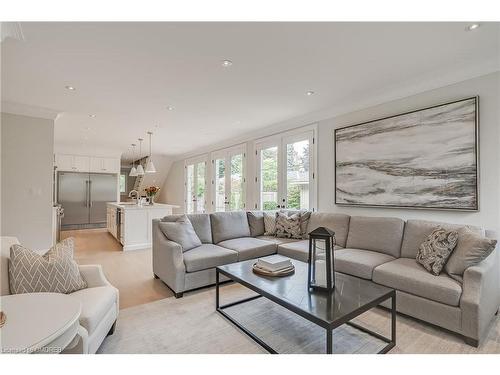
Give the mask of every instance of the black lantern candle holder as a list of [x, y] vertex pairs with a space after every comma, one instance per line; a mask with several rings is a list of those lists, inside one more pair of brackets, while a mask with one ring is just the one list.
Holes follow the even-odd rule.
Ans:
[[308, 283], [309, 289], [331, 292], [333, 292], [335, 287], [334, 247], [335, 245], [335, 232], [325, 227], [319, 227], [309, 233], [309, 252], [308, 275]]

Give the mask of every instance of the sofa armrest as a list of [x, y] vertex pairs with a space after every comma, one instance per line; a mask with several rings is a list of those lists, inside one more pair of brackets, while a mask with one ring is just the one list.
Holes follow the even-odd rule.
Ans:
[[185, 274], [186, 272], [184, 262], [183, 253], [181, 245], [168, 239], [159, 228], [159, 220], [155, 219], [152, 226], [153, 246], [152, 250], [153, 256], [153, 273], [164, 282], [176, 293], [182, 293], [185, 289]]
[[101, 265], [79, 265], [79, 269], [81, 274], [83, 278], [86, 281], [88, 289], [89, 288], [104, 286], [111, 286], [111, 285], [104, 275]]
[[498, 310], [500, 303], [500, 282], [499, 273], [500, 269], [498, 247], [487, 258], [478, 265], [470, 267], [464, 272], [463, 283], [463, 291], [460, 304], [462, 312], [462, 330], [465, 336], [479, 341], [483, 336], [489, 324]]

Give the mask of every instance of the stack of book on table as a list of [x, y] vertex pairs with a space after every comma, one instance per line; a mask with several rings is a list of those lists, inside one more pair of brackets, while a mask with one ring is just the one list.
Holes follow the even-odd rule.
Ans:
[[262, 259], [258, 259], [256, 263], [254, 264], [253, 269], [255, 273], [272, 276], [282, 276], [291, 274], [294, 270], [294, 266], [290, 259], [280, 256], [272, 256]]

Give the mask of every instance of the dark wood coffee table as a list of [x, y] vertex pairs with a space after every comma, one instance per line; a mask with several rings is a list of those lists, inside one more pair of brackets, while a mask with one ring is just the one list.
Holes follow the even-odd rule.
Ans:
[[[295, 266], [295, 274], [279, 278], [260, 276], [252, 272], [252, 266], [256, 260], [250, 260], [216, 267], [216, 310], [270, 353], [277, 354], [277, 352], [253, 333], [242, 325], [224, 309], [264, 297], [302, 317], [326, 330], [326, 354], [333, 354], [333, 330], [341, 325], [346, 324], [387, 343], [378, 353], [387, 353], [396, 345], [396, 294], [394, 289], [382, 286], [367, 280], [336, 272], [336, 288], [334, 293], [321, 292], [308, 290], [307, 281], [307, 263], [295, 260], [291, 260]], [[391, 298], [391, 339], [350, 321], [353, 319], [376, 306]], [[220, 292], [219, 283], [221, 274], [257, 293], [257, 295], [220, 306]]]

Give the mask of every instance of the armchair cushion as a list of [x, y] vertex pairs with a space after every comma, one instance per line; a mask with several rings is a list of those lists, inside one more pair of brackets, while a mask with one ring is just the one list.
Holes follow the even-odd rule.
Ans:
[[80, 318], [80, 325], [84, 327], [90, 336], [111, 308], [115, 308], [118, 301], [118, 293], [117, 289], [111, 286], [102, 286], [100, 287], [87, 288], [71, 293], [71, 297], [78, 299], [81, 303], [82, 307]]

